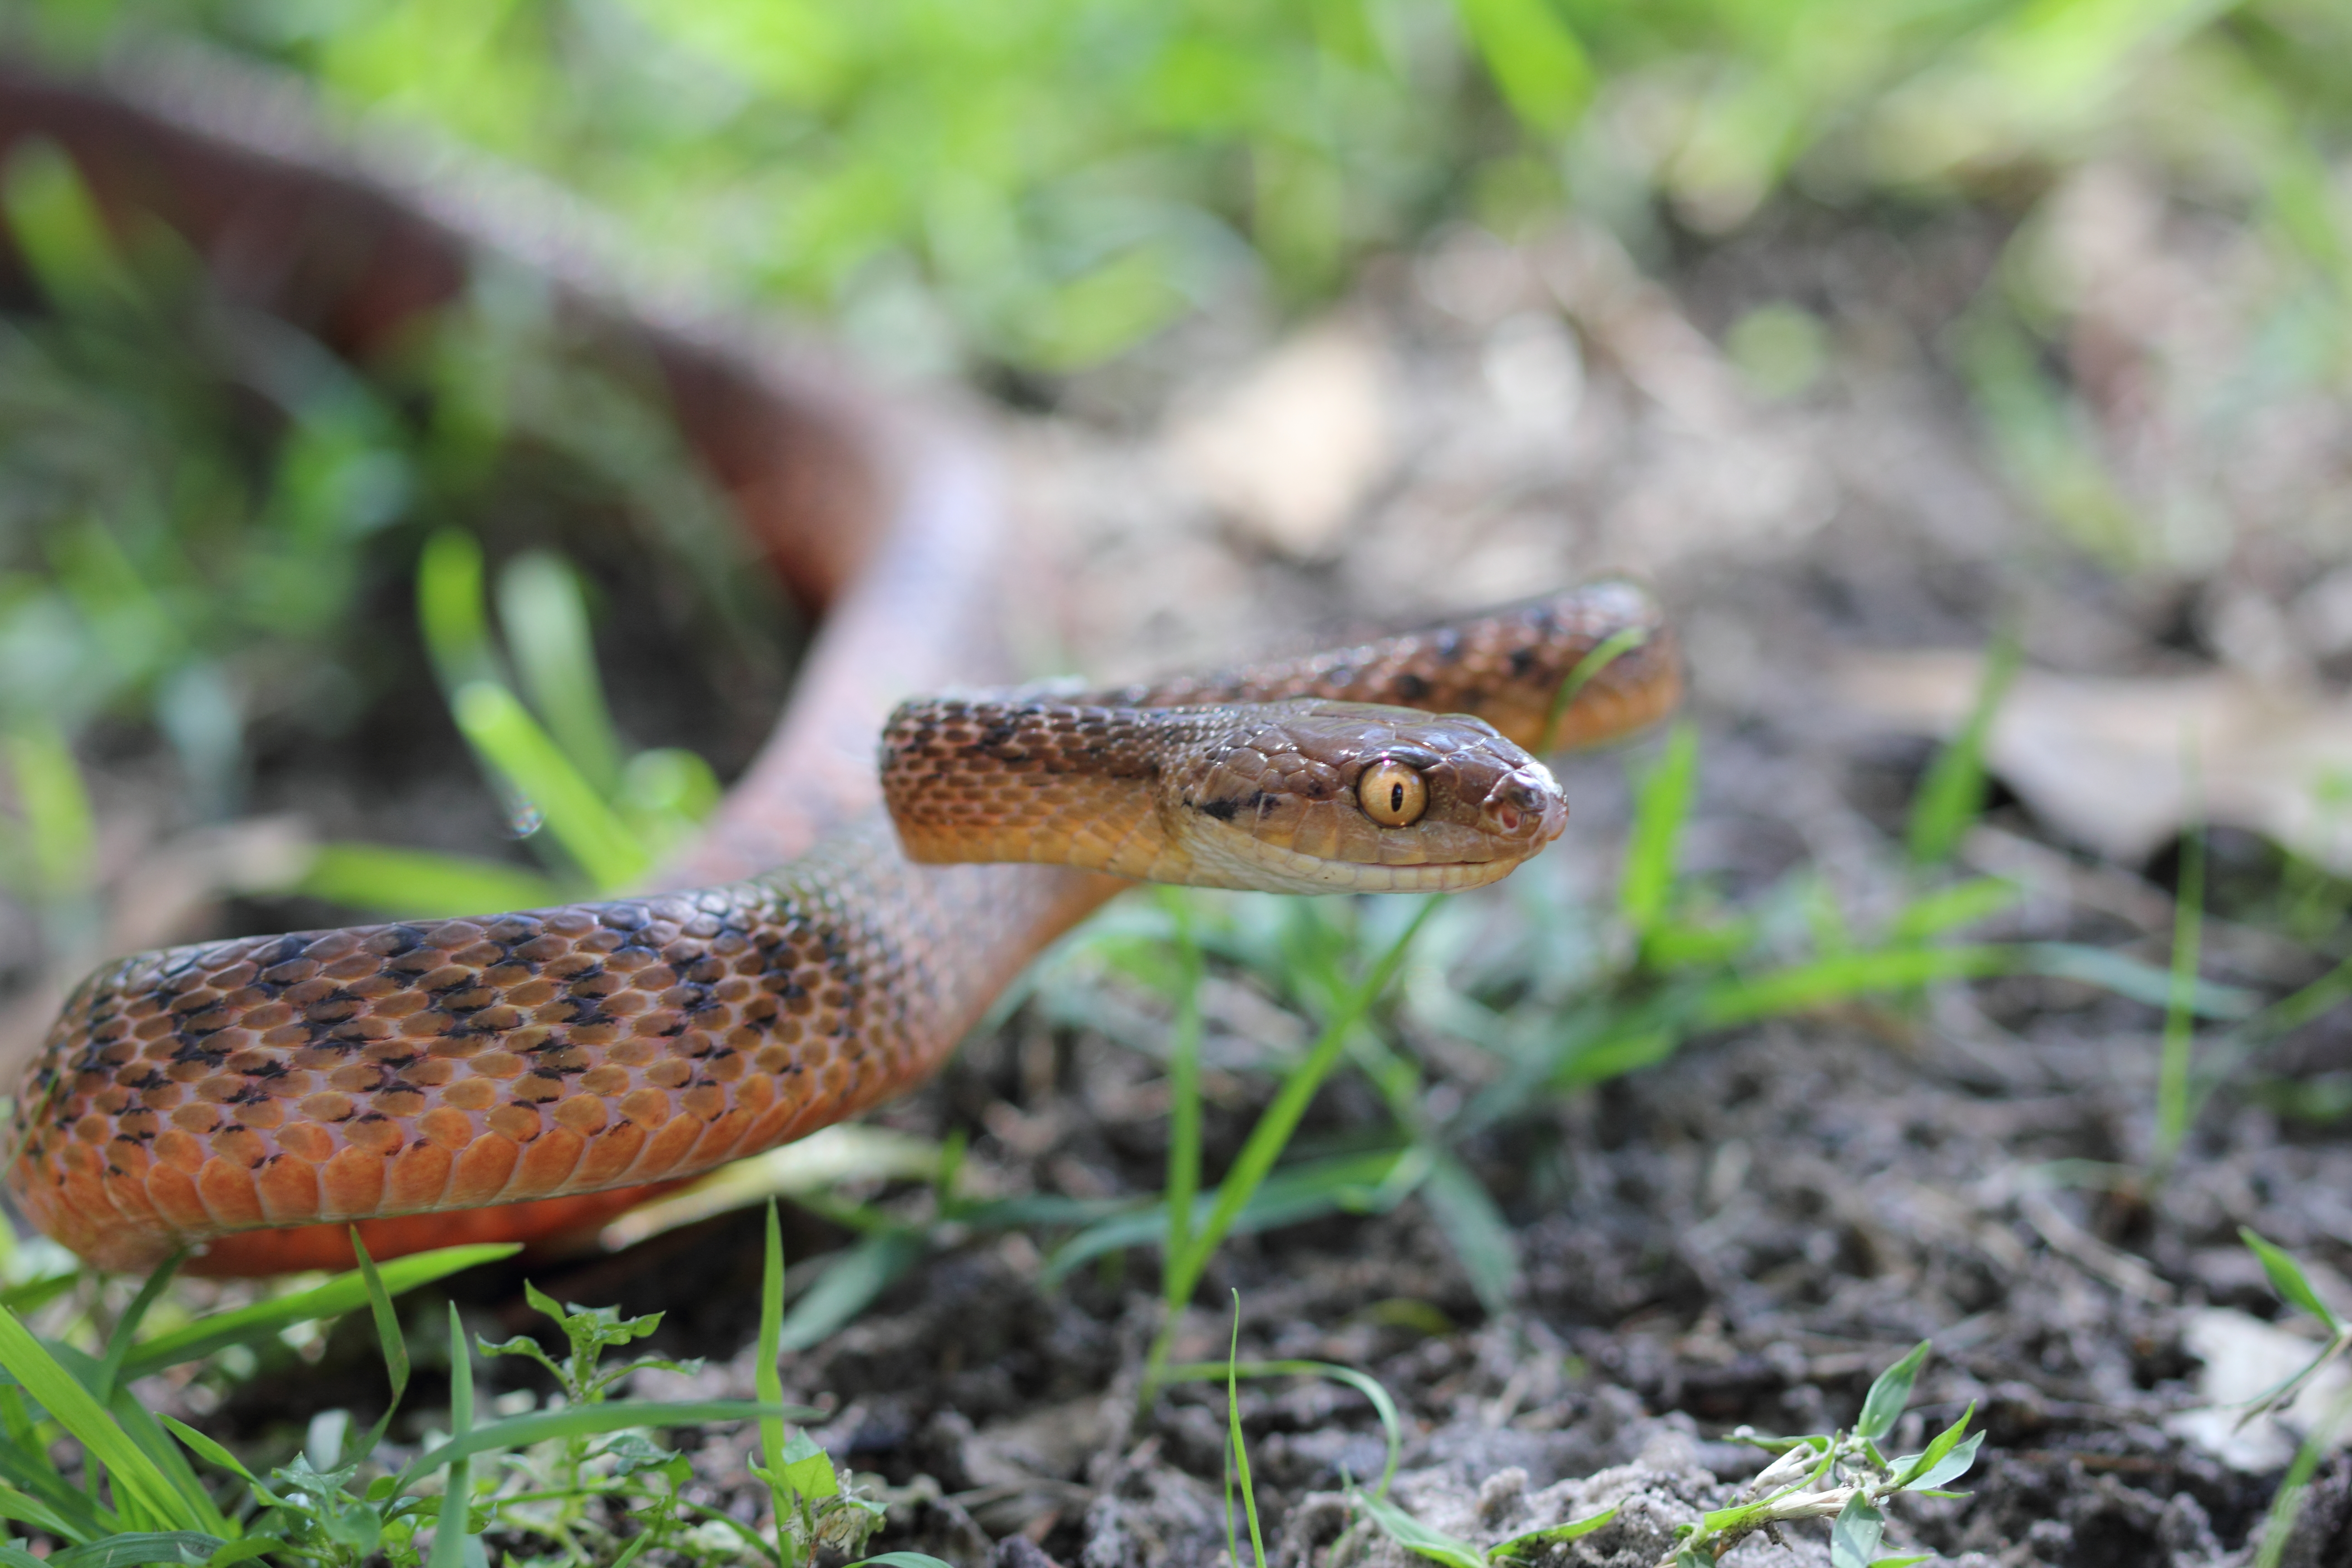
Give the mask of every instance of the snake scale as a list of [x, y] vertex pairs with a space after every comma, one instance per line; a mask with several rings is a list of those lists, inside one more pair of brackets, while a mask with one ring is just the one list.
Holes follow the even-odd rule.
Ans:
[[[1024, 692], [908, 702], [886, 727], [880, 787], [894, 812], [850, 815], [782, 868], [714, 886], [539, 910], [226, 941], [138, 954], [100, 969], [74, 993], [17, 1094], [9, 1187], [37, 1226], [104, 1269], [142, 1269], [187, 1247], [204, 1272], [249, 1273], [347, 1262], [352, 1221], [378, 1257], [461, 1240], [537, 1237], [593, 1225], [656, 1189], [856, 1114], [927, 1078], [1035, 951], [1135, 877], [1293, 890], [1439, 889], [1494, 880], [1559, 834], [1564, 809], [1549, 774], [1521, 746], [1590, 743], [1649, 722], [1675, 700], [1677, 664], [1653, 601], [1613, 580], [1361, 647], [1093, 695]], [[1561, 707], [1555, 700], [1581, 661], [1610, 638], [1639, 641]], [[750, 790], [794, 777], [790, 752], [753, 772]], [[1051, 861], [1085, 869], [919, 863], [955, 859]]]

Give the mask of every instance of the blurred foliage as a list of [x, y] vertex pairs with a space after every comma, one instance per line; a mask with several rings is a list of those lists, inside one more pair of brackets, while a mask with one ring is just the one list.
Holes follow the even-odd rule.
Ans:
[[737, 288], [808, 306], [902, 360], [943, 366], [971, 354], [1050, 371], [1100, 362], [1239, 283], [1293, 304], [1339, 287], [1354, 258], [1457, 217], [1514, 234], [1575, 206], [1643, 237], [1658, 203], [1699, 232], [1729, 230], [1787, 183], [1827, 203], [2032, 195], [2064, 165], [2120, 150], [2168, 168], [2201, 198], [2263, 214], [2284, 250], [2341, 286], [2348, 247], [2325, 158], [2352, 127], [2352, 11], [2319, 0], [1006, 0], [985, 5], [888, 0], [845, 7], [815, 0], [47, 0], [30, 14], [53, 49], [83, 58], [130, 38], [189, 32], [300, 72], [342, 113], [389, 126], [421, 125], [550, 173]]
[[[1895, 226], [1959, 202], [1994, 208], [2018, 235], [1948, 347], [2024, 499], [2074, 545], [2116, 566], [2211, 561], [2215, 507], [2192, 475], [2154, 487], [2120, 478], [2111, 434], [2064, 372], [2069, 317], [2080, 303], [2051, 258], [2052, 194], [2099, 162], [2138, 169], [2179, 201], [2252, 235], [2263, 260], [2227, 374], [2179, 392], [2183, 446], [2203, 442], [2219, 461], [2245, 410], [2298, 387], [2339, 382], [2352, 357], [2352, 240], [2333, 162], [2352, 135], [2352, 11], [2326, 0], [0, 0], [15, 35], [63, 68], [187, 43], [285, 73], [315, 89], [330, 119], [399, 147], [454, 142], [531, 168], [614, 215], [644, 254], [755, 300], [789, 302], [899, 369], [1062, 374], [1112, 360], [1202, 309], [1307, 310], [1346, 288], [1363, 256], [1458, 222], [1514, 238], [1571, 217], [1605, 224], [1651, 263], [1735, 229], [1782, 194]], [[0, 839], [8, 883], [60, 908], [85, 894], [95, 863], [71, 771], [51, 766], [97, 717], [143, 720], [180, 760], [192, 816], [235, 809], [257, 722], [331, 735], [401, 677], [353, 611], [389, 595], [437, 527], [478, 531], [518, 447], [556, 459], [540, 474], [562, 506], [588, 496], [627, 512], [672, 543], [711, 604], [741, 608], [713, 540], [729, 537], [657, 401], [559, 342], [529, 279], [492, 278], [404, 361], [362, 376], [284, 324], [237, 315], [203, 290], [195, 262], [169, 235], [106, 235], [53, 154], [20, 156], [0, 193], [38, 299], [0, 319], [0, 725], [16, 806]], [[509, 671], [471, 697], [473, 740], [522, 823], [512, 755], [491, 762], [482, 734], [558, 753], [614, 828], [562, 846], [548, 865], [567, 885], [605, 884], [674, 837], [707, 796], [706, 775], [674, 752], [644, 753], [612, 733], [589, 659], [593, 596], [565, 563], [536, 558], [493, 576]], [[1798, 397], [1823, 380], [1838, 345], [1807, 311], [1768, 305], [1740, 321], [1725, 347], [1764, 398]], [[314, 890], [400, 904], [383, 858], [354, 849], [322, 868]]]
[[[429, 526], [513, 526], [538, 512], [614, 514], [706, 607], [697, 625], [712, 640], [772, 642], [773, 607], [709, 484], [688, 460], [658, 396], [567, 342], [535, 280], [494, 273], [368, 378], [288, 322], [237, 309], [206, 289], [197, 259], [157, 225], [110, 234], [68, 162], [50, 144], [24, 142], [0, 169], [0, 216], [31, 291], [0, 309], [0, 775], [11, 810], [0, 814], [0, 884], [40, 912], [51, 950], [68, 954], [99, 935], [89, 899], [99, 869], [89, 803], [73, 752], [99, 727], [152, 729], [176, 760], [184, 817], [214, 821], [241, 809], [259, 735], [298, 746], [349, 732], [385, 694], [416, 680], [414, 654], [362, 611], [403, 591]], [[646, 856], [660, 852], [716, 795], [701, 760], [667, 750], [625, 756], [589, 658], [590, 595], [571, 565], [541, 552], [513, 560], [501, 578], [502, 622], [526, 689], [618, 800]], [[358, 903], [418, 905], [404, 880], [419, 868], [338, 847], [316, 868], [313, 892]], [[480, 892], [538, 884], [475, 868]]]

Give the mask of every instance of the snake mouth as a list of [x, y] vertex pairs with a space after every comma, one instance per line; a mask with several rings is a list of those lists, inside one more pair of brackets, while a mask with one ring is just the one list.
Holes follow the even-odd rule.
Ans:
[[1523, 863], [1523, 857], [1506, 856], [1481, 861], [1446, 861], [1401, 865], [1361, 862], [1307, 854], [1261, 839], [1240, 828], [1203, 823], [1193, 843], [1192, 862], [1203, 884], [1246, 889], [1297, 893], [1451, 892], [1480, 887], [1500, 880]]

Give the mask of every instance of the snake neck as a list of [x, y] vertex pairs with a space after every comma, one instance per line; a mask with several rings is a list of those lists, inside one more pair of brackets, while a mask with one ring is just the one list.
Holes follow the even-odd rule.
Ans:
[[936, 864], [979, 861], [1054, 863], [1143, 879], [1186, 881], [1191, 858], [1160, 807], [1166, 783], [1162, 760], [1171, 740], [1195, 740], [1207, 727], [1201, 717], [1033, 701], [946, 699], [908, 703], [894, 713], [882, 743], [882, 790], [906, 854], [916, 862]]

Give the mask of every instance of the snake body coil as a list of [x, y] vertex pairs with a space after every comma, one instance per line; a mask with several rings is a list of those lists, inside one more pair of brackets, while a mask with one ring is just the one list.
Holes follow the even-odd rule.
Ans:
[[[535, 1237], [594, 1222], [669, 1184], [852, 1115], [929, 1076], [1030, 955], [1127, 882], [1118, 876], [927, 860], [1031, 859], [1131, 876], [1308, 890], [1467, 886], [1502, 875], [1559, 833], [1563, 808], [1548, 773], [1521, 749], [1603, 740], [1654, 719], [1675, 700], [1675, 658], [1649, 598], [1628, 584], [1604, 583], [1446, 627], [1300, 660], [1077, 698], [1024, 693], [908, 703], [887, 728], [882, 787], [898, 821], [869, 812], [779, 869], [726, 885], [520, 913], [226, 941], [140, 954], [102, 968], [75, 992], [16, 1097], [10, 1190], [38, 1226], [103, 1268], [139, 1269], [192, 1246], [200, 1269], [228, 1274], [341, 1263], [354, 1220], [378, 1257], [455, 1240]], [[1562, 685], [1597, 647], [1630, 632], [1637, 645], [1561, 705]]]

